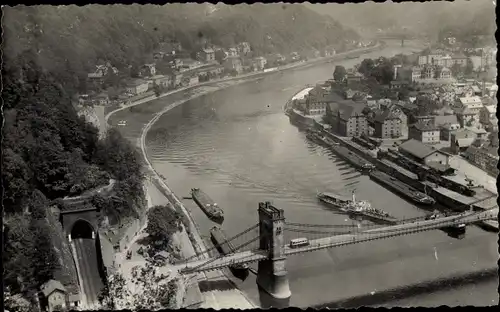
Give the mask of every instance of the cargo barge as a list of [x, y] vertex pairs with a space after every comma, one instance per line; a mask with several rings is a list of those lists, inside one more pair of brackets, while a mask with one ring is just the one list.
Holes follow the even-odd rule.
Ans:
[[491, 232], [498, 233], [499, 231], [499, 222], [496, 220], [489, 220], [485, 221], [481, 221], [476, 224], [476, 225], [485, 230]]
[[373, 208], [369, 202], [364, 200], [356, 201], [355, 195], [353, 191], [351, 199], [338, 195], [330, 193], [318, 193], [317, 197], [319, 201], [332, 207], [351, 216], [357, 216], [369, 219], [373, 221], [380, 221], [384, 223], [391, 224], [397, 224], [398, 220], [394, 217], [385, 212], [375, 208]]
[[372, 164], [360, 156], [352, 152], [347, 148], [338, 144], [334, 143], [330, 140], [319, 135], [311, 132], [310, 138], [315, 140], [321, 142], [342, 159], [347, 162], [348, 162], [356, 168], [365, 171], [369, 171], [375, 168]]
[[206, 215], [213, 221], [218, 223], [222, 223], [224, 219], [224, 213], [222, 209], [204, 192], [198, 188], [191, 188], [191, 196], [195, 202]]
[[431, 197], [398, 180], [398, 179], [380, 171], [376, 170], [370, 172], [370, 178], [381, 184], [385, 187], [391, 190], [401, 196], [407, 198], [420, 205], [430, 206], [435, 204], [435, 200]]
[[[217, 226], [213, 226], [210, 231], [210, 234], [212, 242], [219, 252], [223, 255], [231, 254], [236, 252], [236, 248], [231, 244], [231, 242], [227, 240], [227, 236], [221, 228]], [[249, 268], [247, 264], [235, 264], [229, 267], [234, 276], [245, 280], [249, 273]]]

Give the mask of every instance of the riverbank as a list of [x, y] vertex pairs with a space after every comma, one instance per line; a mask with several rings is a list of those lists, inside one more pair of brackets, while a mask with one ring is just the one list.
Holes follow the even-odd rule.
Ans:
[[153, 95], [123, 106], [116, 109], [106, 114], [104, 120], [105, 118], [106, 126], [110, 117], [117, 112], [158, 99], [184, 91], [185, 91], [199, 87], [208, 86], [211, 84], [216, 84], [229, 81], [241, 79], [245, 79], [258, 77], [293, 69], [305, 68], [334, 60], [337, 58], [341, 58], [353, 53], [367, 53], [377, 49], [381, 49], [385, 46], [385, 42], [377, 42], [377, 44], [371, 47], [368, 47], [342, 52], [332, 56], [315, 58], [304, 62], [295, 63], [279, 67], [275, 71], [265, 72], [253, 72], [251, 73], [233, 77], [229, 77], [218, 79], [183, 87], [160, 94], [159, 96]]
[[[189, 222], [188, 229], [192, 246], [195, 250], [194, 252], [199, 253], [206, 249], [206, 248], [195, 221], [189, 212], [171, 190], [164, 179], [153, 167], [147, 155], [145, 144], [145, 139], [149, 130], [156, 121], [164, 114], [174, 108], [196, 97], [225, 88], [230, 86], [260, 78], [269, 73], [254, 73], [235, 77], [230, 77], [222, 80], [209, 82], [179, 89], [163, 94], [158, 97], [154, 96], [142, 99], [138, 101], [117, 109], [107, 114], [105, 117], [106, 125], [110, 116], [119, 111], [176, 93], [205, 86], [208, 88], [189, 97], [173, 103], [164, 108], [161, 112], [157, 113], [141, 130], [141, 136], [138, 142], [148, 169], [151, 174], [153, 183], [160, 191]], [[255, 306], [238, 290], [235, 290], [232, 297], [222, 292], [212, 292], [212, 297], [218, 295], [219, 299], [214, 301], [218, 304], [208, 304], [208, 297], [206, 301], [209, 307], [220, 308], [224, 306], [231, 307], [251, 308]], [[277, 70], [279, 71], [290, 69], [296, 69], [308, 66], [312, 66], [324, 62], [352, 53], [375, 50], [381, 47], [378, 45], [373, 47], [351, 51], [328, 58], [323, 58], [319, 61], [314, 61], [310, 63], [301, 63], [288, 67]], [[208, 274], [204, 275], [206, 280], [210, 280], [214, 278]], [[215, 278], [220, 279], [225, 279], [222, 273]], [[228, 297], [235, 298], [228, 301]], [[239, 291], [240, 295], [236, 295]], [[239, 304], [235, 304], [238, 300]], [[230, 283], [228, 279], [225, 280]], [[188, 246], [184, 246], [188, 249]]]
[[[180, 244], [184, 259], [197, 255], [202, 259], [209, 257], [204, 252], [207, 248], [204, 241], [201, 236], [200, 231], [195, 220], [190, 212], [168, 186], [163, 177], [155, 170], [150, 161], [146, 152], [145, 139], [148, 132], [151, 127], [163, 114], [201, 94], [195, 94], [188, 98], [171, 104], [155, 116], [143, 129], [140, 140], [140, 145], [143, 156], [148, 168], [153, 175], [152, 179], [154, 184], [175, 208], [188, 222], [186, 231], [179, 233], [178, 237], [184, 243]], [[241, 291], [236, 288], [221, 271], [213, 272], [201, 273], [201, 280], [210, 281], [215, 284], [226, 284], [226, 291], [222, 292], [208, 289], [204, 292], [204, 308], [233, 308], [237, 307], [242, 309], [249, 308], [247, 309], [256, 308], [255, 304], [246, 298]], [[193, 293], [198, 294], [197, 289]]]

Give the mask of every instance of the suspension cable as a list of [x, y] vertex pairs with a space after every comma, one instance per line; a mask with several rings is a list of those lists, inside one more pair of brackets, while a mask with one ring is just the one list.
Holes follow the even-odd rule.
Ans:
[[207, 249], [204, 251], [200, 253], [196, 253], [196, 254], [180, 261], [180, 263], [187, 262], [188, 262], [193, 259], [202, 255], [210, 253], [210, 252], [219, 248], [224, 244], [228, 243], [245, 234], [253, 230], [259, 226], [259, 224], [256, 224], [242, 232], [218, 244], [211, 248]]
[[332, 228], [343, 228], [356, 227], [356, 225], [337, 224], [315, 224], [297, 223], [293, 223], [285, 222], [285, 225], [296, 226], [309, 227], [313, 227]]
[[[195, 271], [201, 267], [205, 266], [213, 262], [226, 256], [228, 255], [220, 255], [218, 256], [208, 260], [205, 262], [187, 271]], [[244, 247], [261, 238], [262, 237], [258, 236], [254, 238], [234, 248], [237, 250]]]
[[353, 232], [347, 231], [343, 232], [327, 231], [318, 231], [310, 230], [292, 229], [285, 229], [286, 231], [291, 232], [303, 233], [314, 234], [325, 234], [336, 235], [349, 234], [353, 234]]
[[[329, 228], [356, 228], [357, 226], [358, 225], [336, 224], [313, 224], [303, 223], [285, 222], [285, 225], [294, 226], [308, 227]], [[421, 216], [417, 217], [409, 218], [405, 219], [401, 219], [396, 222], [400, 224], [404, 223], [422, 220], [423, 220], [428, 217], [426, 216]], [[376, 224], [372, 224], [368, 225], [363, 225], [362, 228], [382, 227], [384, 225]], [[452, 216], [455, 214], [451, 214], [447, 216]]]

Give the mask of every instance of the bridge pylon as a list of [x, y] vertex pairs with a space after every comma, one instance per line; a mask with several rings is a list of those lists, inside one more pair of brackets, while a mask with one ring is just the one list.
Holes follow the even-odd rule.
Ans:
[[268, 259], [263, 260], [258, 263], [257, 285], [274, 299], [289, 299], [291, 295], [287, 273], [285, 266], [286, 262], [286, 257], [284, 251], [284, 229], [285, 223], [284, 210], [275, 208], [270, 202], [261, 202], [258, 209], [259, 219], [259, 226], [260, 244], [259, 248], [262, 250], [268, 250], [269, 254]]

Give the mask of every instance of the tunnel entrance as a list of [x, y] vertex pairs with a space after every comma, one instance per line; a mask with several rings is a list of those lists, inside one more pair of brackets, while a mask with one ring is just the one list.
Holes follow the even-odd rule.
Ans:
[[94, 234], [94, 230], [89, 222], [83, 220], [79, 220], [74, 223], [74, 224], [71, 231], [71, 238], [74, 239], [84, 238], [85, 239], [91, 239], [95, 238]]

